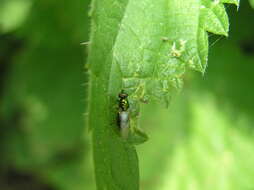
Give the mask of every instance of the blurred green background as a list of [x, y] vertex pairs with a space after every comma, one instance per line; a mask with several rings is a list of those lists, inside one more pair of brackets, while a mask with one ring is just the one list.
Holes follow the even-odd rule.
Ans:
[[[46, 0], [41, 1], [31, 0], [0, 0], [0, 158], [0, 190], [95, 190], [95, 186], [89, 138], [84, 114], [86, 109], [87, 79], [85, 68], [87, 48], [79, 43], [88, 41], [89, 27], [89, 0], [68, 1]], [[140, 124], [150, 137], [148, 142], [137, 147], [140, 162], [141, 184], [141, 190], [254, 190], [254, 84], [254, 11], [247, 1], [242, 1], [238, 13], [234, 6], [226, 6], [230, 17], [230, 33], [228, 39], [210, 34], [210, 46], [209, 65], [206, 73], [203, 77], [199, 73], [189, 72], [185, 78], [185, 88], [173, 97], [170, 108], [166, 109], [159, 105], [152, 102], [147, 105], [143, 105]]]

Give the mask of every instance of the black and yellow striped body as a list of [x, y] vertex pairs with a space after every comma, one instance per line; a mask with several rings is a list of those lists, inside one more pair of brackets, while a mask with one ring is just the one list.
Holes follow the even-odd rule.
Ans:
[[122, 111], [127, 111], [129, 107], [129, 104], [127, 99], [120, 99], [119, 106], [120, 107]]
[[119, 95], [119, 107], [120, 111], [127, 111], [129, 108], [129, 103], [127, 98], [128, 96], [128, 94], [127, 94], [122, 91]]

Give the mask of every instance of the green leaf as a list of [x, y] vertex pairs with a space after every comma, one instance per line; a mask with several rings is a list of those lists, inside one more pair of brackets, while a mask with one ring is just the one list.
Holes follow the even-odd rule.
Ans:
[[29, 13], [32, 3], [32, 1], [30, 0], [2, 0], [0, 10], [0, 31], [4, 32], [8, 32], [14, 30], [20, 26], [25, 20]]
[[[182, 76], [188, 68], [194, 69], [204, 73], [206, 68], [208, 51], [208, 38], [207, 31], [217, 34], [227, 36], [229, 27], [228, 18], [223, 3], [232, 3], [238, 5], [236, 0], [213, 1], [209, 0], [156, 0], [94, 0], [91, 12], [92, 21], [91, 44], [89, 52], [90, 88], [89, 124], [93, 131], [93, 140], [94, 158], [97, 186], [98, 190], [137, 190], [139, 186], [138, 161], [134, 146], [119, 135], [119, 129], [117, 125], [118, 105], [118, 95], [122, 89], [129, 94], [131, 119], [136, 120], [138, 116], [139, 101], [146, 101], [152, 99], [160, 100], [167, 105], [174, 89], [182, 87]], [[129, 126], [135, 129], [137, 125]]]
[[254, 8], [254, 0], [249, 0], [250, 3], [253, 8]]

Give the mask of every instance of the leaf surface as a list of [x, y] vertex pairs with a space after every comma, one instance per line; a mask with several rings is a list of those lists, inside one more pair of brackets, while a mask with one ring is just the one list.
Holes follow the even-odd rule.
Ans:
[[227, 36], [229, 27], [228, 18], [223, 3], [239, 4], [236, 0], [198, 0], [138, 0], [93, 0], [91, 14], [92, 20], [91, 43], [89, 50], [90, 88], [89, 124], [93, 131], [93, 143], [95, 170], [98, 190], [139, 190], [139, 183], [138, 160], [134, 146], [120, 137], [116, 120], [118, 111], [118, 95], [123, 88], [129, 95], [130, 108], [135, 113], [130, 117], [137, 117], [139, 101], [154, 99], [161, 101], [167, 105], [174, 89], [182, 87], [182, 76], [188, 68], [194, 69], [204, 73], [207, 65], [208, 47], [208, 38], [207, 31], [217, 34]]
[[250, 0], [250, 3], [253, 8], [254, 8], [254, 0]]

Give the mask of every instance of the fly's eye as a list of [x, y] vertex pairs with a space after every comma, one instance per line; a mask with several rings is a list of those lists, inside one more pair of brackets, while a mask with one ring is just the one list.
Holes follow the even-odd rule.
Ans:
[[125, 93], [121, 93], [118, 95], [120, 96], [118, 97], [123, 99], [128, 97], [129, 96]]

